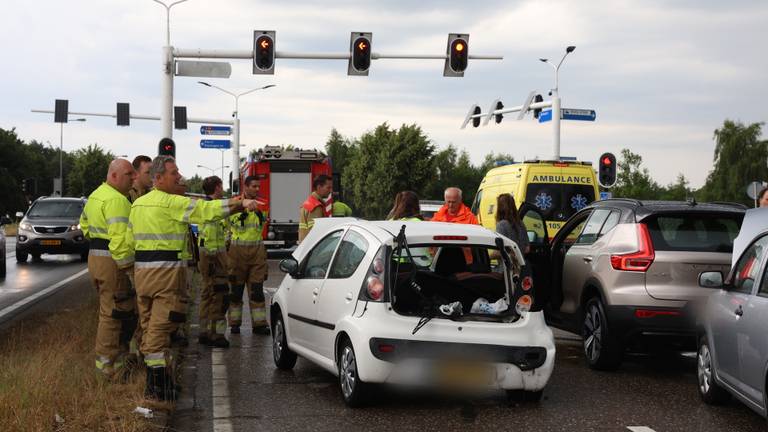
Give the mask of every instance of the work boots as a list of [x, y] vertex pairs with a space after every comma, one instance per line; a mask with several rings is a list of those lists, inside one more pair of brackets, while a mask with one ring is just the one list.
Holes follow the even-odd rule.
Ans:
[[151, 399], [163, 401], [175, 401], [178, 395], [171, 371], [165, 367], [148, 367], [146, 373], [146, 378], [145, 397]]

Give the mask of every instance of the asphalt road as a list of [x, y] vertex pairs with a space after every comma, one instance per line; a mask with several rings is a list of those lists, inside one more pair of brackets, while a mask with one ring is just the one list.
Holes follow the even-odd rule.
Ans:
[[[245, 327], [241, 335], [228, 335], [233, 346], [227, 350], [214, 350], [192, 343], [188, 350], [184, 368], [184, 389], [173, 424], [175, 430], [194, 431], [277, 431], [310, 430], [316, 431], [471, 430], [628, 431], [765, 431], [766, 421], [736, 401], [717, 408], [704, 405], [697, 395], [694, 356], [671, 353], [664, 356], [630, 356], [619, 371], [610, 373], [590, 371], [585, 365], [580, 342], [572, 335], [557, 331], [557, 358], [554, 373], [540, 403], [520, 404], [509, 402], [501, 391], [473, 398], [448, 398], [444, 396], [405, 394], [397, 390], [381, 389], [368, 407], [352, 410], [344, 405], [334, 376], [300, 357], [294, 371], [278, 371], [273, 364], [270, 336], [253, 335]], [[282, 277], [274, 260], [270, 260], [270, 278], [266, 285], [276, 287]]]

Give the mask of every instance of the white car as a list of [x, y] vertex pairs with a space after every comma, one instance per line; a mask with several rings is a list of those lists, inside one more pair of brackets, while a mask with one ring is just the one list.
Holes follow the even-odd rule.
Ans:
[[518, 247], [512, 241], [482, 227], [434, 222], [366, 221], [349, 218], [317, 219], [311, 233], [279, 267], [288, 274], [268, 301], [275, 364], [281, 369], [292, 369], [299, 355], [337, 375], [344, 401], [350, 406], [360, 406], [373, 383], [405, 384], [455, 390], [505, 389], [510, 397], [537, 402], [552, 373], [555, 359], [554, 339], [541, 311], [533, 311], [532, 281], [519, 264], [524, 262]]

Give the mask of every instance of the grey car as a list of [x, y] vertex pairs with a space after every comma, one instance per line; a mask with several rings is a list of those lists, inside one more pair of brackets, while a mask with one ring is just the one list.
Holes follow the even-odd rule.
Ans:
[[82, 261], [87, 261], [89, 244], [80, 228], [79, 221], [86, 199], [82, 198], [54, 197], [44, 197], [38, 199], [32, 204], [19, 224], [16, 245], [16, 258], [18, 262], [26, 262], [30, 254], [35, 259], [39, 259], [42, 254], [79, 254]]
[[723, 273], [711, 272], [702, 274], [699, 282], [704, 287], [721, 288], [708, 298], [704, 325], [705, 333], [700, 337], [697, 361], [699, 392], [704, 401], [713, 405], [727, 400], [730, 393], [762, 416], [766, 416], [766, 387], [768, 383], [768, 273], [768, 207], [748, 211], [734, 249], [734, 265], [723, 284]]
[[521, 215], [529, 233], [531, 252], [527, 257], [533, 271], [538, 307], [543, 307], [550, 325], [582, 335], [585, 358], [591, 368], [605, 370], [615, 369], [620, 366], [625, 350], [645, 351], [664, 349], [695, 350], [699, 325], [698, 317], [712, 289], [700, 287], [698, 280], [701, 273], [709, 271], [726, 271], [730, 268], [732, 248], [743, 218], [745, 207], [737, 204], [655, 201], [642, 201], [627, 199], [609, 199], [595, 202], [576, 212], [549, 242], [546, 224], [539, 210], [525, 202], [521, 208]]

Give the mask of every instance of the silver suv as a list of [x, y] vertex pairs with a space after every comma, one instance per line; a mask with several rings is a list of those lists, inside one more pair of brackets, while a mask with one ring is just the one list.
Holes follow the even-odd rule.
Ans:
[[88, 242], [84, 237], [79, 224], [79, 219], [86, 201], [86, 198], [44, 197], [36, 200], [28, 210], [19, 225], [16, 246], [16, 258], [18, 262], [26, 262], [30, 254], [37, 260], [43, 253], [50, 254], [79, 254], [82, 261], [87, 261], [88, 253]]
[[573, 215], [549, 242], [544, 219], [535, 207], [525, 204], [521, 208], [521, 216], [531, 239], [531, 252], [527, 258], [532, 268], [539, 307], [543, 307], [550, 325], [582, 335], [587, 364], [594, 369], [609, 370], [619, 367], [625, 349], [656, 349], [661, 348], [696, 349], [698, 323], [697, 316], [707, 297], [714, 290], [699, 286], [699, 276], [705, 272], [717, 271], [726, 273], [730, 267], [733, 242], [739, 231], [746, 208], [738, 204], [654, 201], [643, 202], [629, 199], [611, 199], [595, 202]]

